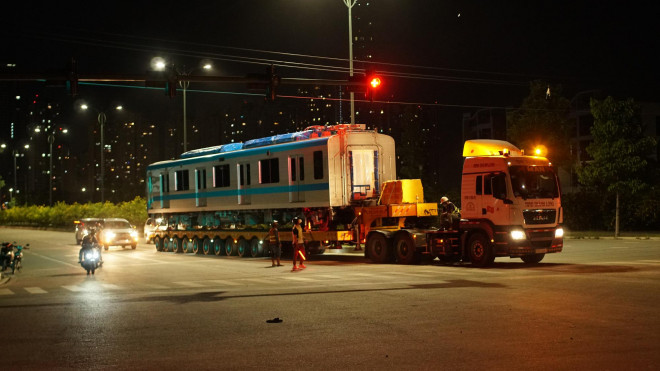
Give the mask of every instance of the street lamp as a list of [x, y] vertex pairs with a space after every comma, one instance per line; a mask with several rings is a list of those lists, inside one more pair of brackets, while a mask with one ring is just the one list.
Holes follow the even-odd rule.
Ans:
[[[357, 0], [343, 0], [348, 9], [348, 13], [349, 49], [349, 74], [351, 77], [354, 75], [353, 62], [353, 48], [352, 25], [352, 7], [356, 4]], [[352, 90], [350, 93], [350, 108], [351, 124], [355, 124], [355, 110], [354, 93]]]
[[[183, 91], [183, 152], [187, 152], [187, 99], [186, 92], [189, 85], [189, 80], [185, 78], [179, 81], [179, 84]], [[213, 67], [210, 61], [204, 60], [196, 67], [187, 69], [185, 65], [181, 68], [174, 66], [173, 67], [177, 74], [186, 77], [190, 76], [195, 71], [201, 69], [208, 71], [210, 71]], [[161, 58], [156, 58], [154, 64], [154, 68], [158, 70], [163, 70], [167, 67], [165, 61]]]
[[[105, 200], [104, 197], [104, 154], [105, 150], [104, 141], [104, 126], [107, 119], [106, 114], [102, 111], [97, 111], [98, 113], [97, 120], [100, 125], [101, 152], [101, 156], [100, 160], [101, 164], [100, 186], [101, 194], [101, 201], [103, 204]], [[86, 104], [81, 104], [80, 108], [83, 110], [88, 110], [90, 107]], [[123, 110], [123, 105], [116, 105], [115, 110], [119, 111]]]

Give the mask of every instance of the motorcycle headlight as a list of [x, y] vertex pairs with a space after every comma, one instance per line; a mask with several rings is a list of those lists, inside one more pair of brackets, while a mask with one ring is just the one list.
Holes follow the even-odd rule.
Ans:
[[524, 231], [518, 230], [514, 230], [510, 232], [511, 238], [513, 240], [522, 240], [526, 238]]
[[138, 239], [138, 235], [137, 231], [132, 231], [131, 230], [130, 235], [133, 239]]
[[99, 256], [99, 252], [96, 250], [95, 249], [92, 253], [92, 257], [96, 259], [98, 259]]
[[92, 252], [88, 252], [85, 254], [85, 258], [88, 260], [92, 259], [93, 258], [93, 254]]
[[562, 238], [564, 234], [563, 228], [557, 228], [555, 231], [555, 238]]
[[89, 233], [89, 231], [85, 229], [84, 229], [82, 233], [83, 233], [83, 236], [87, 236]]

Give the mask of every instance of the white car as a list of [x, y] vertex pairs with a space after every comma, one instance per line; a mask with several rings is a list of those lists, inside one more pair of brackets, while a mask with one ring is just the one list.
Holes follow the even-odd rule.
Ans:
[[167, 230], [167, 224], [163, 222], [163, 218], [148, 218], [144, 226], [144, 238], [147, 243], [152, 243], [155, 235], [154, 232], [158, 231]]
[[131, 246], [132, 249], [136, 249], [139, 235], [136, 229], [126, 219], [116, 218], [107, 218], [103, 220], [103, 227], [99, 236], [99, 243], [103, 246], [105, 250], [109, 250], [109, 246], [123, 246], [121, 247]]

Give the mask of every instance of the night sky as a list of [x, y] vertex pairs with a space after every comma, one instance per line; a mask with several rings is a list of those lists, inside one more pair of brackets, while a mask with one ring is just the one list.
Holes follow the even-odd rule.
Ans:
[[[636, 96], [643, 100], [656, 98], [660, 61], [655, 7], [628, 2], [576, 1], [531, 2], [527, 1], [488, 2], [478, 1], [417, 1], [375, 0], [373, 10], [375, 45], [373, 52], [375, 61], [393, 64], [376, 67], [380, 71], [433, 75], [437, 80], [392, 79], [388, 82], [389, 92], [402, 101], [434, 102], [467, 106], [494, 105], [515, 106], [526, 92], [528, 80], [542, 79], [563, 85], [567, 93], [596, 88], [616, 94]], [[231, 47], [347, 59], [347, 10], [342, 0], [241, 0], [237, 1], [141, 2], [21, 2], [12, 17], [5, 17], [2, 27], [4, 45], [1, 60], [18, 64], [18, 70], [37, 72], [63, 67], [71, 56], [78, 58], [79, 72], [142, 73], [149, 68], [149, 59], [156, 55], [168, 55], [179, 64], [193, 64], [203, 56], [249, 56], [275, 60], [298, 61], [302, 59], [282, 54], [261, 53], [221, 48]], [[217, 61], [216, 66], [230, 75], [262, 71], [264, 66]], [[278, 68], [283, 77], [310, 76], [310, 70]], [[343, 65], [347, 63], [305, 57], [305, 63]], [[311, 76], [322, 78], [343, 78], [342, 74], [315, 72]], [[468, 82], [476, 79], [486, 81], [482, 83]]]

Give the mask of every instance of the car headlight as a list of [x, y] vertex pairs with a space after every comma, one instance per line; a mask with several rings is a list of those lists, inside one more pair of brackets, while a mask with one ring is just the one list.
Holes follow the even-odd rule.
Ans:
[[526, 238], [525, 233], [524, 231], [518, 230], [514, 230], [510, 232], [511, 238], [513, 240], [522, 240]]
[[117, 235], [113, 232], [109, 231], [105, 234], [104, 238], [105, 237], [106, 242], [112, 241], [116, 236]]
[[555, 238], [562, 238], [564, 234], [563, 228], [557, 228], [555, 231]]

